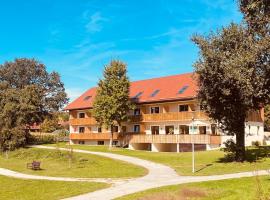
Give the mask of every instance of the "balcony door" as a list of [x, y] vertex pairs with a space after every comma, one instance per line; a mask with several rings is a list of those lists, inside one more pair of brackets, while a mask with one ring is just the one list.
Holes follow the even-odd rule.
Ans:
[[179, 134], [189, 134], [189, 126], [185, 125], [180, 125], [179, 128]]
[[172, 125], [168, 125], [170, 126], [165, 126], [165, 133], [168, 134], [174, 134], [174, 126]]
[[199, 134], [206, 134], [206, 126], [199, 126]]
[[159, 135], [159, 126], [151, 126], [151, 134], [154, 135]]

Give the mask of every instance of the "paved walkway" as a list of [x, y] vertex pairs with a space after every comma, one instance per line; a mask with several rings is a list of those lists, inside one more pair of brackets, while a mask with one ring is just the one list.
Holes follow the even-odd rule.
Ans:
[[[147, 169], [149, 173], [143, 177], [126, 180], [115, 182], [114, 183], [111, 179], [112, 187], [81, 195], [74, 197], [68, 198], [65, 200], [109, 200], [129, 194], [153, 188], [170, 185], [187, 183], [208, 181], [215, 180], [221, 180], [235, 178], [249, 177], [259, 175], [268, 175], [270, 171], [264, 170], [253, 172], [247, 172], [231, 174], [220, 175], [206, 176], [180, 176], [171, 168], [167, 166], [138, 158], [121, 155], [110, 153], [98, 152], [94, 152], [83, 150], [74, 149], [73, 152], [92, 154], [98, 155], [127, 162], [143, 167]], [[41, 146], [33, 146], [36, 148], [55, 149], [55, 147]], [[62, 150], [67, 150], [69, 149], [59, 148]], [[72, 180], [69, 178], [60, 178], [63, 179], [67, 179]], [[55, 177], [49, 177], [52, 178], [59, 178]], [[99, 180], [105, 180], [104, 178]], [[26, 176], [31, 176], [30, 174]], [[52, 180], [51, 178], [47, 180]]]

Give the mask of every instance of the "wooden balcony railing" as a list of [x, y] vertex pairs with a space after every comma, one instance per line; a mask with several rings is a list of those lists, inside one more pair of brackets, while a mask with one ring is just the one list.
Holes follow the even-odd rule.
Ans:
[[260, 111], [249, 111], [248, 114], [247, 121], [259, 122], [263, 122], [263, 121]]
[[193, 119], [191, 118], [203, 120], [208, 120], [209, 118], [206, 113], [198, 111], [193, 111], [195, 112], [171, 112], [167, 113], [149, 114], [143, 114], [142, 118], [143, 118], [142, 122], [146, 122], [163, 121], [175, 121], [173, 120], [180, 121], [188, 121]]
[[[111, 136], [110, 133], [71, 133], [70, 135], [70, 139], [77, 140], [109, 140]], [[119, 133], [115, 133], [114, 132], [113, 137], [114, 140], [119, 139]]]
[[78, 118], [70, 119], [70, 125], [93, 125], [97, 124], [96, 120], [92, 117], [90, 118]]
[[177, 135], [132, 135], [130, 138], [129, 142], [132, 143], [190, 143], [194, 142], [194, 144], [221, 144], [221, 136], [205, 135], [181, 135], [175, 134]]

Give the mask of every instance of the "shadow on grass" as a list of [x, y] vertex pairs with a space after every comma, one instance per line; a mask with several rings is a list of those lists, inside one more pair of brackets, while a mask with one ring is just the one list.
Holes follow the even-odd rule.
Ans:
[[212, 166], [214, 164], [207, 164], [201, 168], [197, 170], [196, 169], [196, 173], [201, 171], [207, 168], [208, 167]]
[[[266, 158], [270, 158], [270, 146], [258, 146], [260, 147], [255, 147], [247, 148], [246, 151], [246, 162], [250, 162], [251, 163], [260, 161]], [[234, 162], [234, 157], [229, 154], [227, 154], [222, 158], [221, 158], [216, 162], [221, 163], [225, 163]]]

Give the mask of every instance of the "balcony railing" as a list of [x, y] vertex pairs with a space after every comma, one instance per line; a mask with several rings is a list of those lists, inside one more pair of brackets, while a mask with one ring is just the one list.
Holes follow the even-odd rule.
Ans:
[[193, 119], [191, 118], [203, 120], [208, 120], [209, 118], [206, 113], [198, 111], [193, 111], [195, 112], [171, 112], [167, 113], [149, 114], [142, 114], [143, 122], [163, 121], [189, 121]]
[[[111, 134], [109, 133], [71, 133], [70, 135], [70, 139], [79, 140], [109, 140], [111, 138]], [[114, 140], [119, 139], [119, 133], [115, 133], [114, 132], [113, 137]]]
[[90, 118], [78, 118], [70, 119], [70, 125], [93, 125], [97, 124], [96, 120], [92, 117]]
[[132, 143], [193, 143], [194, 141], [194, 144], [221, 144], [221, 136], [207, 135], [201, 135], [203, 134], [197, 135], [181, 135], [175, 134], [177, 135], [132, 135], [130, 138], [129, 142]]

